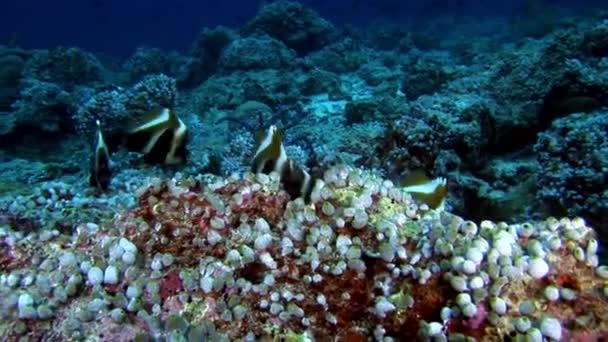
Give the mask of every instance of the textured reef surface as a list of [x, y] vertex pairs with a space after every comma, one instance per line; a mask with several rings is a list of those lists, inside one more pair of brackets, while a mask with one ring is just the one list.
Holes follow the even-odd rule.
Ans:
[[[202, 31], [186, 54], [142, 46], [124, 61], [71, 47], [32, 50], [0, 45], [0, 340], [194, 341], [201, 340], [481, 341], [608, 340], [608, 258], [604, 258], [608, 219], [608, 14], [550, 22], [535, 16], [504, 29], [496, 22], [455, 23], [438, 20], [419, 32], [379, 23], [365, 30], [338, 27], [298, 2], [278, 1], [266, 5], [241, 28], [218, 27]], [[302, 198], [287, 190], [282, 172], [250, 173], [252, 161], [261, 155], [256, 135], [271, 126], [284, 141], [279, 151], [310, 180], [311, 192]], [[445, 203], [434, 209], [418, 199], [404, 181], [420, 170], [447, 183]], [[89, 184], [91, 161], [101, 156], [109, 159], [103, 186]], [[139, 132], [158, 134], [136, 152], [125, 141], [137, 120]], [[501, 27], [480, 39], [471, 34], [483, 27]]]
[[290, 340], [325, 339], [333, 335], [340, 340], [365, 341], [368, 337], [407, 340], [435, 338], [498, 340], [519, 336], [531, 341], [544, 339], [595, 340], [608, 337], [608, 267], [598, 265], [598, 242], [592, 229], [580, 218], [511, 224], [468, 221], [447, 212], [436, 212], [414, 202], [409, 194], [389, 182], [360, 169], [340, 165], [325, 172], [324, 177], [313, 189], [310, 206], [299, 199], [293, 201], [281, 190], [277, 173], [210, 179], [188, 177], [165, 180], [156, 179], [136, 190], [137, 205], [101, 223], [80, 223], [72, 234], [55, 229], [28, 233], [3, 230], [0, 236], [2, 276], [0, 284], [3, 335], [39, 339], [78, 339], [93, 335], [104, 341], [160, 339], [179, 340], [285, 339]]

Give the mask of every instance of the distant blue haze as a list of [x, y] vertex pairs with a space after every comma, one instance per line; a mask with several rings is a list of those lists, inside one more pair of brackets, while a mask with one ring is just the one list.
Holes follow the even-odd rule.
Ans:
[[[80, 47], [89, 50], [119, 57], [129, 55], [138, 46], [142, 45], [186, 51], [201, 28], [222, 25], [237, 27], [253, 16], [264, 2], [251, 0], [204, 0], [200, 1], [186, 0], [155, 1], [151, 0], [69, 0], [46, 1], [42, 0], [16, 0], [3, 2], [0, 14], [0, 44], [5, 44], [11, 39], [24, 48], [47, 48], [59, 45]], [[565, 1], [521, 0], [507, 1], [471, 0], [438, 0], [416, 1], [390, 0], [301, 0], [336, 24], [350, 23], [356, 26], [384, 19], [413, 28], [423, 29], [426, 21], [434, 17], [444, 15], [490, 16], [508, 18], [524, 14], [529, 6], [556, 6], [574, 11], [601, 7], [602, 1]]]

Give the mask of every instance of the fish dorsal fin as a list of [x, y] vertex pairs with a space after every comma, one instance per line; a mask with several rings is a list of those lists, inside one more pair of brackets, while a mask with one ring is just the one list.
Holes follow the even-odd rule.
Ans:
[[274, 125], [271, 125], [268, 129], [264, 130], [260, 130], [256, 131], [254, 137], [257, 147], [261, 146], [265, 139], [270, 136], [270, 138], [273, 143], [278, 142], [279, 144], [283, 142], [284, 134], [282, 130], [278, 128]]
[[428, 183], [432, 180], [428, 176], [424, 170], [419, 169], [414, 171], [413, 171], [406, 176], [401, 183], [401, 186], [406, 187], [423, 185]]
[[274, 167], [274, 171], [280, 172], [282, 168], [287, 160], [283, 144], [283, 133], [275, 126], [271, 126], [274, 128], [271, 133], [272, 134], [270, 144], [266, 150], [266, 154], [267, 158], [275, 163]]
[[282, 130], [273, 126], [275, 128], [273, 132], [270, 148], [272, 149], [272, 155], [274, 156], [278, 156], [283, 143], [283, 138], [284, 136]]
[[270, 126], [268, 130], [265, 131], [265, 133], [259, 142], [255, 155], [256, 157], [264, 155], [264, 158], [276, 159], [280, 151], [280, 147], [282, 143], [282, 135], [276, 127], [277, 126]]
[[95, 123], [96, 124], [96, 128], [97, 140], [101, 139], [100, 138], [100, 136], [103, 140], [103, 135], [100, 121], [98, 118]]
[[177, 123], [176, 117], [172, 110], [167, 108], [157, 108], [148, 112], [141, 117], [138, 121], [131, 125], [129, 129], [129, 134], [132, 134], [140, 132], [148, 132], [158, 130], [165, 130], [169, 128], [174, 127]]
[[174, 109], [170, 108], [172, 109], [168, 109], [169, 116], [168, 125], [169, 123], [169, 128], [176, 129], [178, 129], [183, 123], [178, 117]]
[[104, 138], [104, 137], [100, 121], [98, 118], [96, 121], [96, 130], [95, 149], [98, 150], [105, 150], [107, 154], [108, 149]]
[[96, 134], [95, 145], [97, 149], [101, 143], [103, 143], [103, 136], [101, 128], [100, 120], [98, 118], [95, 123], [96, 125]]

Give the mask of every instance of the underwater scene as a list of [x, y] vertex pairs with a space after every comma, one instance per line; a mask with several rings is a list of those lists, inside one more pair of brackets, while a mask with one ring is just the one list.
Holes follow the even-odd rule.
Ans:
[[523, 0], [501, 3], [476, 0], [207, 1], [23, 1], [4, 4], [0, 19], [0, 341], [608, 341], [608, 60], [608, 7], [604, 2]]

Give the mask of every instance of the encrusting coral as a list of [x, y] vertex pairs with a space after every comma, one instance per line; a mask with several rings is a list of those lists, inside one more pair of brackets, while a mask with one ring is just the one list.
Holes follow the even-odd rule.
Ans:
[[335, 336], [340, 340], [363, 341], [373, 337], [377, 340], [465, 340], [466, 336], [481, 340], [502, 340], [511, 336], [528, 340], [606, 338], [608, 315], [608, 267], [599, 265], [594, 231], [580, 218], [513, 224], [484, 221], [477, 224], [443, 211], [435, 211], [414, 202], [408, 193], [389, 182], [360, 169], [340, 165], [326, 171], [313, 190], [309, 206], [300, 199], [292, 200], [281, 188], [277, 173], [224, 177], [203, 176], [153, 180], [137, 192], [139, 204], [109, 221], [79, 225], [75, 233], [23, 234], [4, 227], [0, 235], [1, 252], [0, 299], [2, 318], [0, 328], [9, 338], [72, 339], [95, 335], [106, 341], [151, 338], [162, 340], [250, 340], [268, 337], [307, 340]]

